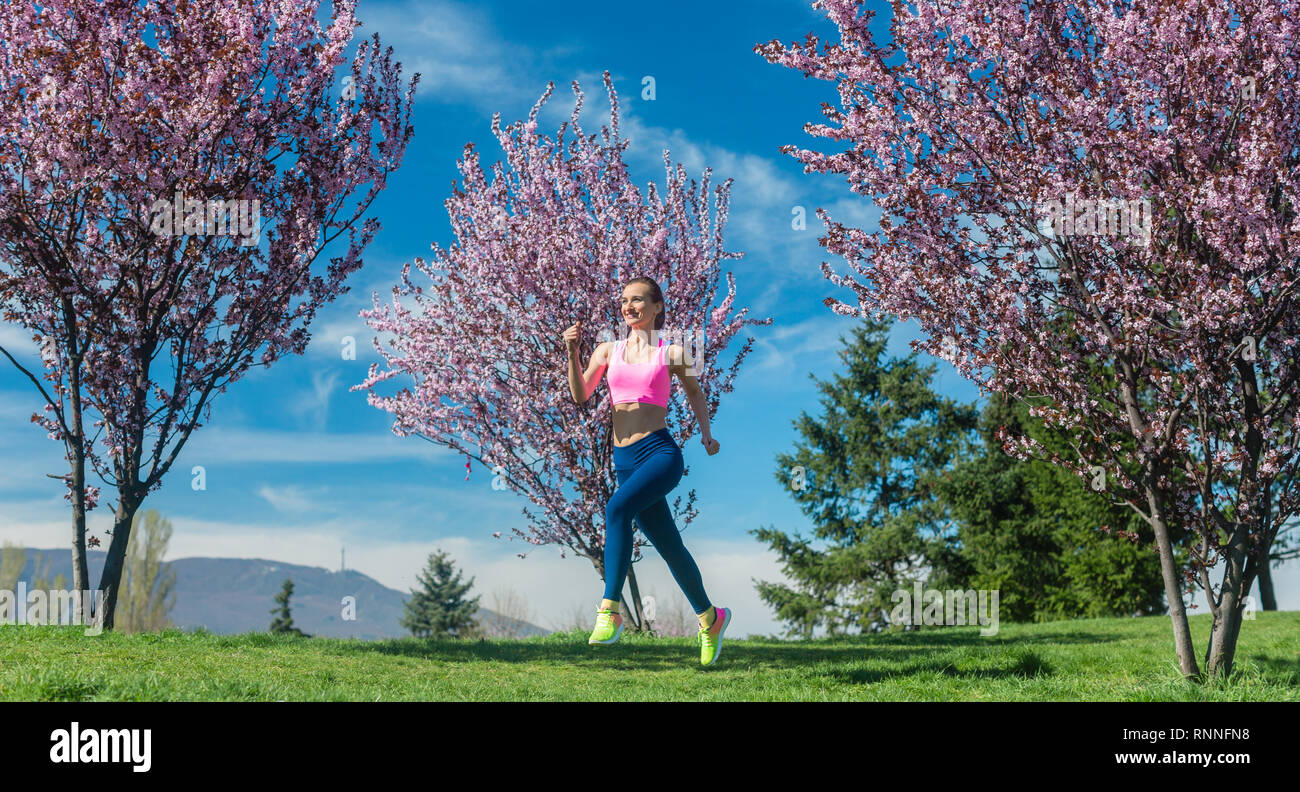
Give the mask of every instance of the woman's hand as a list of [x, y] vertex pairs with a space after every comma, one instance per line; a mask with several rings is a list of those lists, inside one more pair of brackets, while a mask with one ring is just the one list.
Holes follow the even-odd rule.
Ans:
[[581, 320], [579, 320], [565, 330], [564, 329], [562, 336], [566, 344], [566, 347], [570, 349], [574, 348], [580, 344]]
[[710, 437], [702, 437], [702, 441], [706, 448], [708, 455], [713, 455], [717, 453], [720, 448], [720, 445], [717, 440]]

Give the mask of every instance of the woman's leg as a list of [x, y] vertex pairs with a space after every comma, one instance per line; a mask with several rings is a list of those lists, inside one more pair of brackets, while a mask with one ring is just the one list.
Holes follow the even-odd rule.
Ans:
[[711, 604], [705, 592], [700, 571], [692, 556], [685, 547], [665, 498], [661, 497], [636, 516], [636, 522], [666, 562], [677, 583], [686, 596], [696, 614], [702, 614], [709, 610]]
[[681, 479], [683, 471], [680, 454], [652, 454], [634, 470], [616, 470], [619, 485], [607, 505], [605, 519], [605, 585], [604, 599], [618, 601], [630, 566], [632, 550], [633, 518], [673, 489]]
[[604, 557], [605, 587], [602, 602], [602, 608], [609, 602], [618, 602], [621, 596], [621, 591], [631, 560], [633, 530], [630, 521], [624, 521], [621, 516], [627, 507], [615, 504], [623, 491], [625, 482], [633, 471], [615, 469], [619, 485], [606, 508]]

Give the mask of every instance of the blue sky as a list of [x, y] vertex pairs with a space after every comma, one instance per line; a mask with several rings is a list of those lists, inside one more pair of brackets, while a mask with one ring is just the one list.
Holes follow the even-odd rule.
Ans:
[[[477, 465], [467, 483], [462, 458], [418, 438], [395, 438], [390, 415], [366, 404], [365, 392], [349, 392], [380, 359], [369, 345], [373, 333], [357, 315], [377, 291], [386, 300], [404, 262], [453, 242], [444, 206], [463, 144], [474, 141], [486, 164], [500, 158], [489, 124], [495, 110], [505, 123], [524, 117], [550, 80], [557, 84], [540, 127], [553, 130], [572, 109], [569, 82], [578, 79], [587, 95], [582, 123], [592, 133], [608, 118], [600, 74], [608, 68], [618, 90], [630, 165], [638, 183], [662, 180], [664, 147], [696, 177], [707, 163], [718, 179], [735, 178], [727, 240], [746, 257], [725, 267], [736, 274], [739, 303], [774, 324], [745, 330], [757, 341], [712, 424], [722, 451], [709, 458], [696, 438], [684, 449], [689, 472], [677, 491], [697, 490], [699, 515], [684, 533], [714, 603], [735, 608], [737, 635], [774, 633], [779, 627], [750, 580], [782, 580], [776, 558], [745, 532], [761, 525], [810, 534], [812, 526], [774, 480], [775, 454], [792, 450], [796, 437], [791, 423], [802, 411], [821, 414], [813, 375], [826, 380], [841, 369], [836, 351], [856, 320], [833, 315], [821, 300], [852, 297], [824, 280], [819, 262], [845, 269], [819, 246], [816, 209], [869, 228], [878, 216], [870, 202], [851, 194], [841, 178], [802, 174], [800, 165], [777, 150], [782, 144], [821, 145], [802, 131], [804, 122], [821, 122], [820, 102], [837, 102], [832, 85], [768, 63], [751, 48], [774, 37], [787, 42], [832, 29], [806, 2], [765, 0], [740, 4], [658, 2], [652, 10], [610, 3], [598, 14], [558, 14], [548, 5], [522, 2], [361, 2], [362, 37], [377, 32], [407, 73], [422, 73], [412, 120], [415, 132], [403, 163], [371, 210], [383, 224], [348, 292], [319, 313], [307, 354], [252, 371], [213, 402], [211, 421], [192, 436], [162, 488], [146, 500], [174, 525], [170, 556], [258, 557], [336, 568], [345, 546], [348, 566], [407, 592], [433, 548], [449, 551], [491, 608], [490, 593], [510, 585], [529, 602], [533, 622], [555, 627], [579, 609], [588, 623], [603, 588], [590, 562], [554, 547], [509, 541], [511, 525], [523, 528], [526, 499], [490, 487], [491, 474]], [[66, 471], [62, 449], [26, 418], [42, 404], [34, 389], [6, 362], [0, 369], [0, 457], [11, 474], [0, 479], [0, 537], [37, 548], [67, 547], [70, 519], [60, 484], [44, 475]], [[642, 591], [657, 596], [661, 611], [685, 602], [661, 559], [649, 549], [636, 567]], [[979, 401], [978, 390], [937, 359], [939, 391], [963, 401]], [[1280, 608], [1300, 608], [1300, 564], [1279, 574]], [[34, 348], [21, 332], [0, 324], [1, 343], [36, 360]], [[108, 491], [88, 524], [104, 540], [112, 497]], [[915, 324], [896, 325], [890, 352], [906, 355]], [[199, 464], [206, 470], [206, 490], [193, 491], [188, 470]], [[343, 336], [356, 338], [356, 360], [342, 360], [338, 350]], [[879, 2], [876, 36], [887, 36], [890, 9]], [[790, 227], [794, 207], [806, 210], [806, 230]], [[640, 97], [645, 76], [654, 77], [655, 99]], [[723, 359], [730, 360], [744, 341], [738, 338]]]

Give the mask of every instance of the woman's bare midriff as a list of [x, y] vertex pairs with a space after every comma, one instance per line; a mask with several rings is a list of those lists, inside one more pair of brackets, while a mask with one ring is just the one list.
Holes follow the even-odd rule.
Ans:
[[612, 421], [614, 445], [621, 447], [630, 445], [650, 434], [666, 427], [666, 409], [656, 404], [641, 402], [615, 404]]

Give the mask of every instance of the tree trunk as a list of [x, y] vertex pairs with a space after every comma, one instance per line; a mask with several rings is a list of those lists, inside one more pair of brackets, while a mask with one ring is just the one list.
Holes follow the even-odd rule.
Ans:
[[114, 625], [113, 617], [120, 590], [125, 557], [133, 520], [135, 514], [141, 502], [132, 493], [119, 491], [119, 505], [114, 517], [114, 528], [100, 582], [100, 589], [104, 591], [104, 610], [97, 623], [104, 630], [112, 630]]
[[[1242, 620], [1242, 600], [1231, 594], [1225, 595], [1218, 611], [1215, 615], [1210, 639], [1206, 655], [1207, 676], [1225, 679], [1231, 674], [1237, 641]], [[1232, 602], [1232, 607], [1227, 607], [1230, 598]]]
[[[90, 591], [90, 585], [86, 552], [85, 468], [85, 456], [81, 438], [77, 437], [74, 442], [74, 455], [72, 477], [73, 527], [74, 537], [72, 542], [73, 592]], [[73, 408], [78, 417], [74, 419], [80, 427], [79, 411]]]
[[72, 493], [74, 532], [72, 556], [73, 576], [73, 590], [78, 593], [90, 590], [90, 583], [86, 553], [85, 469], [86, 459], [81, 394], [80, 366], [82, 359], [79, 349], [80, 337], [71, 301], [65, 297], [63, 301], [64, 322], [71, 340], [69, 352], [69, 374], [71, 419], [72, 467]]
[[1215, 611], [1212, 630], [1206, 653], [1207, 676], [1225, 679], [1230, 676], [1235, 658], [1235, 651], [1243, 618], [1244, 598], [1239, 596], [1240, 586], [1225, 579], [1219, 608]]
[[1277, 602], [1273, 586], [1270, 564], [1266, 554], [1263, 561], [1259, 566], [1258, 573], [1258, 580], [1261, 604], [1259, 609], [1267, 611], [1277, 611]]
[[[1212, 678], [1226, 679], [1230, 675], [1241, 621], [1243, 600], [1249, 591], [1256, 568], [1255, 558], [1248, 559], [1247, 537], [1254, 526], [1263, 529], [1268, 526], [1269, 498], [1268, 485], [1261, 489], [1257, 479], [1259, 462], [1264, 444], [1261, 433], [1254, 420], [1259, 414], [1258, 390], [1252, 364], [1237, 359], [1236, 363], [1242, 379], [1242, 394], [1247, 424], [1245, 443], [1246, 458], [1242, 467], [1238, 495], [1243, 498], [1255, 497], [1259, 508], [1250, 522], [1244, 522], [1236, 516], [1227, 542], [1226, 565], [1217, 608], [1213, 609], [1212, 629], [1206, 656], [1207, 675]], [[1267, 564], [1268, 546], [1266, 542], [1259, 550], [1259, 557]], [[1256, 523], [1262, 513], [1263, 524]]]
[[[1244, 598], [1252, 582], [1250, 578], [1255, 565], [1247, 562], [1246, 536], [1249, 526], [1238, 523], [1235, 527], [1228, 547], [1227, 564], [1222, 585], [1219, 606], [1214, 612], [1213, 625], [1206, 656], [1207, 676], [1226, 679], [1231, 673], [1237, 640], [1241, 624]], [[1268, 548], [1263, 548], [1266, 559]]]
[[1146, 492], [1151, 515], [1150, 520], [1157, 542], [1163, 581], [1174, 633], [1175, 647], [1181, 671], [1186, 679], [1196, 679], [1200, 677], [1182, 596], [1178, 570], [1176, 569], [1172, 547], [1160, 502], [1154, 486], [1157, 476], [1151, 475], [1146, 486]]

